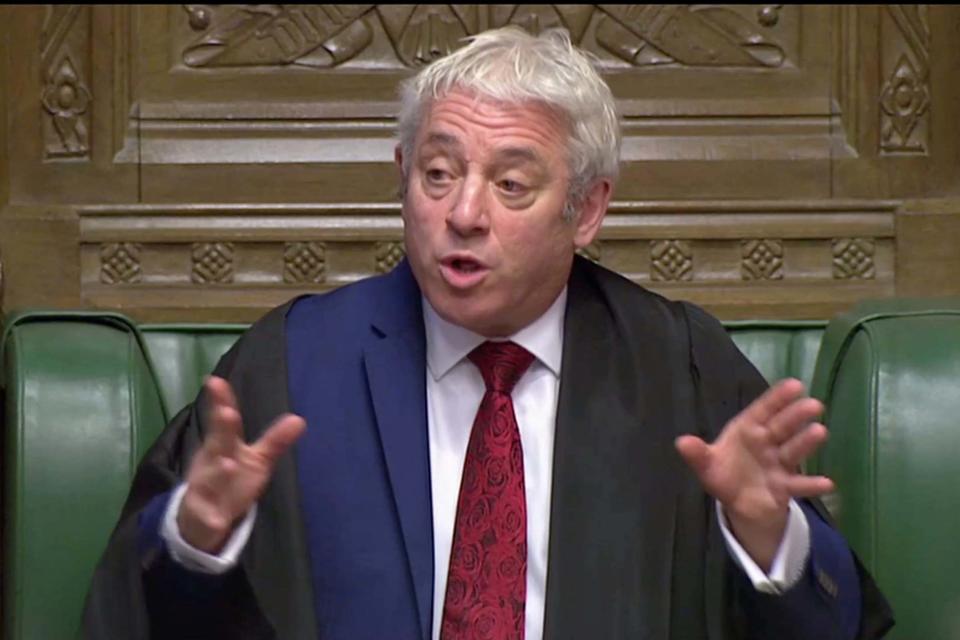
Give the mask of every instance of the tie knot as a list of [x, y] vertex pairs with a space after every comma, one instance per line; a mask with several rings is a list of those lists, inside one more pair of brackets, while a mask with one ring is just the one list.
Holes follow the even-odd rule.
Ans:
[[486, 385], [487, 390], [510, 394], [515, 385], [532, 363], [534, 356], [521, 346], [509, 341], [503, 342], [495, 342], [487, 341], [482, 344], [472, 351], [468, 357], [479, 369]]

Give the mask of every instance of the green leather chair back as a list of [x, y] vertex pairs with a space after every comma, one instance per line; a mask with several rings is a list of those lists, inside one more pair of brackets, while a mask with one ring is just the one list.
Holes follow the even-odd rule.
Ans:
[[826, 423], [832, 425], [830, 440], [810, 469], [831, 476], [839, 487], [832, 508], [843, 532], [890, 600], [898, 623], [889, 638], [906, 640], [960, 638], [960, 584], [956, 559], [960, 541], [960, 352], [960, 300], [894, 300], [864, 304], [832, 322], [825, 334], [816, 372], [813, 394], [827, 403]]
[[169, 415], [174, 415], [183, 407], [193, 401], [203, 383], [204, 377], [212, 371], [223, 354], [230, 348], [247, 326], [239, 324], [225, 325], [168, 324], [164, 325], [141, 325], [140, 329], [150, 358], [153, 363], [161, 396]]
[[788, 377], [796, 378], [802, 381], [809, 390], [812, 381], [817, 355], [827, 321], [748, 321], [728, 321], [724, 323], [728, 333], [741, 351], [771, 384]]
[[72, 638], [78, 625], [87, 586], [128, 490], [134, 468], [166, 420], [154, 380], [134, 326], [120, 315], [49, 313], [10, 318], [2, 341], [5, 382], [5, 445], [4, 478], [5, 506], [4, 553], [4, 638]]
[[[87, 586], [127, 494], [136, 464], [168, 419], [194, 398], [204, 378], [247, 326], [171, 324], [138, 326], [119, 314], [86, 312], [29, 313], [9, 318], [1, 345], [5, 379], [0, 379], [6, 395], [5, 438], [4, 639], [71, 638], [79, 623]], [[770, 381], [791, 375], [808, 381], [823, 323], [763, 322], [734, 322], [727, 326], [738, 345]]]

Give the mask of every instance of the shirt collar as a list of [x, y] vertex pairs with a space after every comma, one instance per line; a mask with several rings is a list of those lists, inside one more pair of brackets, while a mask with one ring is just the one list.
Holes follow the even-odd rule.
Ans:
[[[443, 319], [423, 297], [423, 308], [427, 347], [427, 365], [434, 380], [439, 380], [487, 338]], [[562, 354], [563, 331], [567, 294], [566, 286], [544, 314], [523, 329], [506, 338], [523, 347], [559, 377]]]

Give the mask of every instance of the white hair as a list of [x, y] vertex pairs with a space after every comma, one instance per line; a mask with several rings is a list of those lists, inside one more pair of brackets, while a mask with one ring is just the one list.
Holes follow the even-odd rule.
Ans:
[[431, 103], [456, 90], [463, 90], [494, 101], [515, 104], [532, 101], [541, 103], [559, 114], [570, 128], [568, 141], [570, 182], [564, 216], [572, 220], [578, 213], [587, 189], [595, 179], [606, 178], [615, 181], [619, 171], [621, 135], [615, 101], [609, 88], [596, 71], [587, 55], [573, 45], [566, 30], [550, 29], [534, 37], [515, 25], [473, 35], [468, 45], [435, 62], [401, 84], [398, 132], [403, 159], [403, 175], [405, 181], [414, 151], [415, 137]]

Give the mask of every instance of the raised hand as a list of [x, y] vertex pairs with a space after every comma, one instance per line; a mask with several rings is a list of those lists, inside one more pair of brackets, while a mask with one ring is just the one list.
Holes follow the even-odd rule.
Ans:
[[248, 446], [243, 439], [242, 419], [231, 387], [223, 378], [211, 377], [204, 383], [208, 398], [206, 420], [207, 432], [202, 446], [194, 456], [187, 474], [187, 488], [177, 516], [177, 524], [184, 540], [193, 547], [212, 554], [218, 553], [229, 538], [235, 526], [256, 502], [266, 487], [277, 461], [305, 430], [305, 420], [292, 414], [285, 414], [277, 418], [260, 439]]
[[796, 379], [787, 379], [771, 388], [726, 424], [718, 438], [710, 445], [694, 435], [680, 436], [675, 443], [679, 452], [698, 477], [705, 490], [721, 503], [734, 534], [745, 550], [763, 570], [769, 571], [786, 526], [790, 498], [822, 495], [833, 490], [833, 482], [826, 477], [801, 475], [799, 465], [827, 439], [827, 429], [821, 424], [812, 421], [822, 413], [823, 407], [819, 401], [805, 396], [803, 384]]

